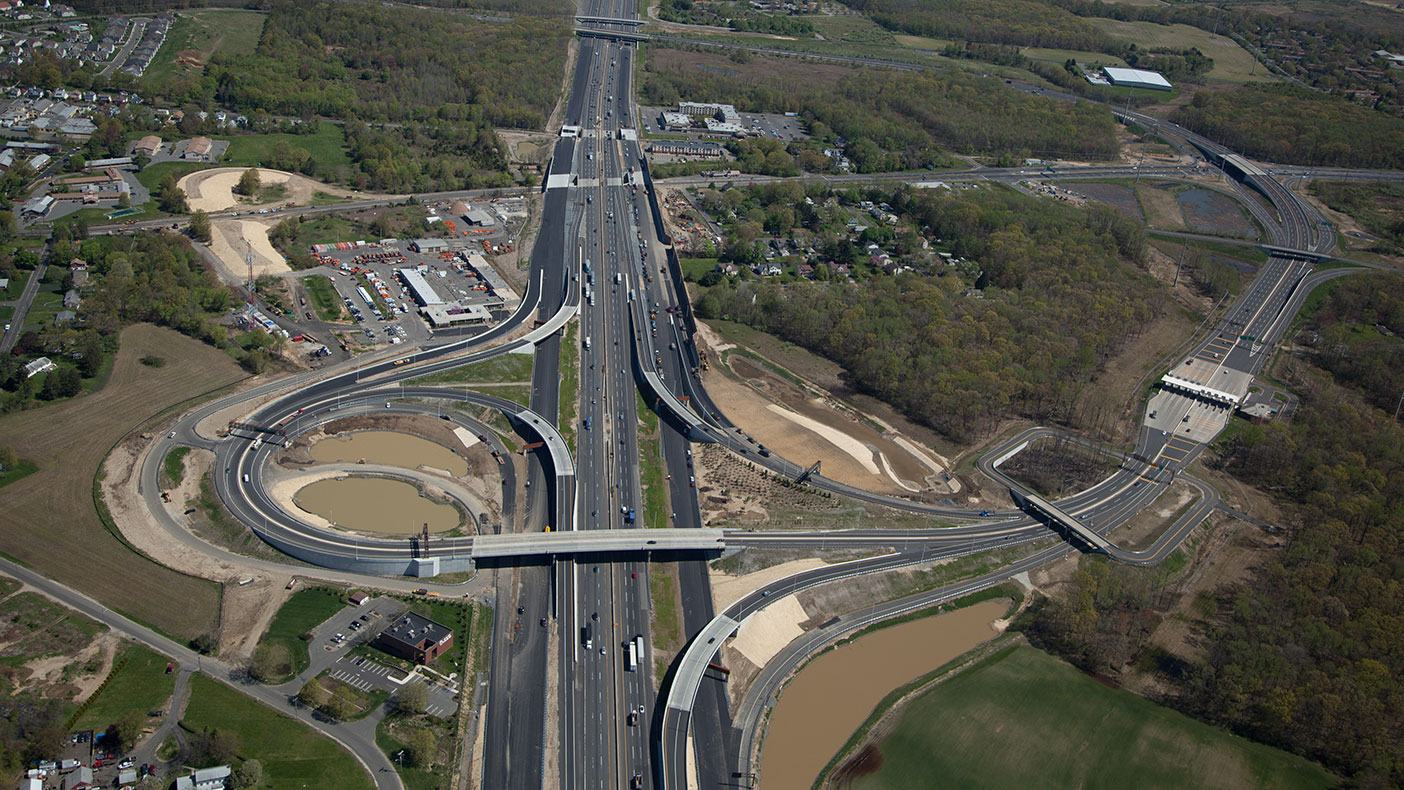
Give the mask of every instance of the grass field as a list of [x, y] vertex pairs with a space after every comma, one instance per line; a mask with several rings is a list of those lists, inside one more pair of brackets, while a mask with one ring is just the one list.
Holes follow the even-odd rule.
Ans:
[[308, 645], [299, 637], [337, 612], [346, 604], [339, 592], [323, 588], [311, 588], [297, 591], [279, 610], [259, 644], [281, 645], [287, 649], [292, 660], [293, 675], [301, 673], [309, 664]]
[[178, 486], [184, 478], [184, 460], [191, 448], [187, 447], [175, 447], [167, 454], [163, 462], [163, 472], [164, 478], [163, 483], [172, 486]]
[[321, 216], [302, 222], [299, 227], [298, 240], [305, 248], [315, 244], [326, 244], [363, 239], [370, 235], [358, 224], [344, 218], [332, 216]]
[[[143, 75], [145, 85], [160, 84], [175, 76], [198, 75], [213, 53], [219, 51], [231, 54], [249, 54], [255, 50], [261, 34], [265, 17], [261, 12], [238, 10], [183, 11], [168, 32], [167, 37], [153, 62]], [[194, 58], [184, 64], [176, 62], [183, 56]]]
[[175, 674], [166, 674], [165, 668], [170, 659], [141, 645], [132, 645], [116, 658], [116, 663], [126, 658], [127, 662], [92, 701], [75, 725], [75, 729], [104, 729], [126, 711], [135, 710], [143, 714], [162, 708], [173, 693]]
[[[212, 167], [213, 165], [199, 162], [167, 161], [149, 165], [138, 172], [137, 177], [139, 182], [153, 192], [157, 190], [166, 174], [171, 173], [178, 180], [187, 174]], [[135, 218], [139, 219], [139, 215], [130, 215], [122, 218], [123, 220]], [[105, 213], [110, 213], [113, 209], [101, 209]]]
[[856, 15], [834, 16], [828, 15], [801, 17], [813, 26], [818, 34], [829, 40], [837, 40], [864, 43], [894, 43], [894, 37], [892, 33], [878, 25], [867, 17]]
[[896, 42], [906, 47], [914, 49], [940, 51], [956, 42], [946, 39], [940, 39], [922, 36], [899, 34], [894, 37]]
[[852, 783], [855, 790], [928, 786], [931, 777], [939, 776], [944, 786], [968, 788], [1047, 787], [1118, 788], [1322, 788], [1337, 784], [1325, 770], [1299, 757], [1231, 735], [1128, 692], [1108, 688], [1069, 665], [1034, 648], [1023, 646], [1002, 651], [911, 702], [899, 717], [895, 729], [880, 742], [881, 769]]
[[514, 354], [506, 354], [492, 359], [459, 367], [422, 377], [415, 381], [425, 383], [510, 382], [521, 382], [530, 381], [532, 377], [533, 359], [530, 355]]
[[14, 277], [9, 278], [9, 283], [5, 289], [0, 289], [0, 300], [11, 301], [18, 299], [21, 295], [31, 273], [33, 273], [27, 270], [18, 270]]
[[703, 275], [715, 269], [718, 262], [718, 258], [679, 258], [680, 265], [685, 279], [693, 281], [699, 280]]
[[277, 142], [285, 142], [294, 149], [301, 148], [306, 149], [315, 161], [320, 172], [328, 172], [340, 165], [350, 165], [350, 160], [345, 149], [345, 138], [339, 125], [321, 124], [317, 132], [309, 135], [274, 134], [247, 135], [221, 138], [231, 141], [222, 163], [228, 166], [258, 166], [268, 160]]
[[317, 314], [323, 321], [338, 321], [342, 316], [342, 304], [329, 278], [322, 275], [310, 275], [302, 278], [302, 283]]
[[33, 473], [38, 470], [37, 465], [25, 460], [21, 459], [15, 465], [0, 472], [0, 489]]
[[354, 759], [333, 741], [299, 722], [257, 702], [201, 674], [191, 676], [191, 696], [181, 726], [196, 733], [207, 728], [233, 732], [237, 737], [237, 753], [243, 759], [258, 759], [263, 765], [264, 786], [278, 788], [301, 788], [305, 790], [369, 790], [375, 785]]
[[1161, 47], [1180, 49], [1195, 47], [1214, 60], [1214, 67], [1205, 78], [1207, 83], [1236, 84], [1274, 81], [1278, 80], [1264, 68], [1258, 68], [1252, 55], [1227, 36], [1214, 36], [1208, 31], [1182, 24], [1161, 25], [1150, 22], [1132, 22], [1101, 18], [1087, 18], [1086, 21], [1118, 42], [1135, 44], [1142, 49]]
[[[126, 615], [184, 640], [211, 631], [219, 622], [220, 586], [178, 573], [136, 554], [109, 531], [94, 502], [95, 477], [105, 453], [127, 432], [174, 405], [241, 380], [245, 375], [225, 353], [167, 329], [138, 324], [125, 330], [109, 382], [100, 392], [0, 418], [0, 432], [21, 456], [37, 464], [40, 470], [5, 488], [6, 507], [0, 509], [0, 550], [45, 575], [91, 596]], [[164, 367], [154, 368], [141, 364], [140, 358], [150, 355], [166, 359]]]
[[582, 340], [578, 335], [579, 324], [572, 323], [568, 327], [560, 348], [559, 361], [559, 374], [561, 378], [559, 392], [558, 418], [557, 422], [560, 433], [573, 454], [576, 447], [575, 422], [578, 410], [579, 372], [580, 344]]
[[666, 485], [659, 430], [659, 416], [646, 405], [641, 394], [636, 394], [636, 407], [642, 426], [639, 430], [640, 482], [644, 486], [642, 511], [639, 515], [645, 527], [660, 528], [672, 526], [668, 516]]

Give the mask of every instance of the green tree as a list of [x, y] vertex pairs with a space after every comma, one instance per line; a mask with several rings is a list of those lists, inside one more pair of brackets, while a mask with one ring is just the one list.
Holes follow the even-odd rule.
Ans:
[[237, 790], [245, 790], [258, 786], [263, 780], [263, 770], [261, 762], [256, 759], [248, 759], [233, 770], [232, 785]]
[[77, 369], [64, 365], [49, 373], [46, 377], [40, 392], [40, 397], [45, 400], [53, 400], [59, 398], [71, 397], [78, 394], [81, 389], [81, 381]]
[[422, 682], [407, 683], [397, 691], [393, 699], [394, 712], [401, 715], [415, 715], [422, 714], [427, 710], [428, 698], [427, 686]]
[[260, 187], [260, 177], [257, 168], [249, 168], [244, 171], [236, 185], [234, 191], [238, 194], [251, 197], [256, 195]]
[[358, 708], [354, 694], [345, 686], [338, 686], [321, 708], [322, 712], [331, 718], [340, 721], [345, 721], [355, 714]]
[[250, 672], [254, 677], [262, 682], [268, 682], [285, 677], [292, 672], [292, 663], [287, 647], [280, 644], [260, 644], [254, 651], [250, 667]]
[[157, 191], [157, 197], [158, 205], [163, 212], [174, 214], [181, 214], [189, 212], [184, 191], [178, 187], [176, 178], [173, 173], [167, 173], [161, 181]]
[[433, 733], [429, 729], [415, 729], [410, 733], [407, 744], [411, 761], [416, 766], [422, 768], [429, 768], [434, 762], [437, 751], [437, 743]]
[[206, 244], [210, 243], [212, 236], [211, 222], [207, 214], [202, 210], [197, 210], [191, 214], [189, 227], [190, 233], [193, 238]]
[[134, 746], [141, 733], [141, 729], [145, 720], [141, 711], [127, 710], [120, 715], [117, 720], [108, 727], [106, 731], [107, 737], [113, 739], [118, 746], [118, 751], [125, 751]]
[[314, 677], [308, 680], [299, 691], [297, 696], [299, 701], [306, 706], [315, 708], [321, 705], [324, 694], [324, 688], [320, 680]]

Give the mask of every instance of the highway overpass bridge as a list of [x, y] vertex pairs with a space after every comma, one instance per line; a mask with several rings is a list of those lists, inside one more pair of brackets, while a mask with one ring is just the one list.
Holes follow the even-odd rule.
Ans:
[[1036, 494], [1010, 488], [1011, 494], [1017, 506], [1034, 517], [1051, 521], [1054, 528], [1064, 532], [1094, 551], [1112, 555], [1114, 547], [1109, 541], [1074, 517]]
[[474, 560], [531, 556], [650, 551], [667, 552], [698, 551], [721, 552], [726, 545], [723, 530], [717, 529], [660, 530], [636, 528], [632, 529], [609, 529], [521, 534], [486, 535], [474, 537], [470, 554]]
[[640, 42], [648, 41], [650, 37], [645, 34], [615, 30], [609, 30], [578, 26], [574, 26], [574, 33], [580, 36], [602, 38], [625, 41]]
[[635, 18], [631, 19], [610, 17], [588, 16], [576, 16], [574, 20], [578, 23], [611, 24], [613, 25], [638, 26], [645, 24], [645, 20]]

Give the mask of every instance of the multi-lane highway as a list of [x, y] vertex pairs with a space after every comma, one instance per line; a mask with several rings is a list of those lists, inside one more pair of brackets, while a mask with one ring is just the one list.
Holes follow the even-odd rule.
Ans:
[[[508, 499], [520, 492], [526, 506], [508, 510], [502, 529], [532, 533], [700, 527], [690, 442], [715, 442], [759, 467], [794, 478], [802, 468], [781, 457], [762, 454], [708, 397], [698, 375], [692, 316], [639, 145], [632, 139], [634, 43], [587, 36], [581, 40], [562, 135], [547, 173], [542, 230], [533, 252], [530, 286], [519, 312], [490, 332], [302, 381], [247, 420], [279, 431], [277, 441], [341, 417], [362, 412], [439, 413], [435, 401], [461, 401], [495, 408], [510, 416], [520, 434], [542, 446], [529, 454], [522, 486], [507, 472]], [[892, 547], [893, 553], [801, 574], [758, 591], [721, 613], [713, 613], [704, 556], [677, 561], [686, 656], [671, 669], [666, 710], [657, 705], [647, 544], [616, 554], [553, 555], [490, 567], [497, 605], [483, 753], [483, 785], [491, 787], [680, 787], [689, 748], [698, 786], [723, 786], [736, 766], [744, 766], [763, 702], [748, 700], [738, 730], [733, 729], [723, 680], [702, 670], [735, 624], [782, 595], [849, 576], [1035, 540], [1051, 534], [1107, 533], [1151, 502], [1177, 477], [1197, 489], [1201, 498], [1146, 550], [1130, 553], [1107, 543], [1102, 550], [1123, 561], [1148, 564], [1163, 560], [1218, 501], [1214, 491], [1183, 473], [1229, 413], [1225, 405], [1170, 383], [1147, 413], [1134, 448], [1105, 480], [1030, 515], [927, 505], [871, 493], [815, 475], [810, 484], [843, 495], [930, 516], [942, 523], [981, 522], [939, 529], [796, 533], [725, 532], [729, 547]], [[194, 414], [167, 441], [215, 448], [217, 489], [231, 512], [275, 546], [320, 564], [378, 573], [431, 573], [468, 567], [473, 538], [418, 542], [363, 539], [302, 524], [263, 490], [261, 470], [276, 445], [245, 433], [214, 444], [194, 433]], [[1177, 366], [1200, 372], [1209, 386], [1255, 374], [1312, 286], [1350, 270], [1312, 272], [1311, 255], [1274, 255], [1224, 319]], [[1127, 116], [1229, 170], [1276, 247], [1327, 253], [1333, 237], [1320, 231], [1319, 220], [1264, 168], [1173, 126], [1132, 113]], [[504, 353], [534, 353], [532, 393], [528, 407], [468, 391], [415, 385], [408, 380]], [[1033, 568], [1071, 549], [1059, 544], [981, 579], [851, 616], [792, 647], [755, 687], [767, 695], [791, 663], [853, 627]], [[661, 460], [667, 473], [667, 523], [645, 523], [638, 430], [640, 393], [646, 407], [660, 412]], [[587, 0], [580, 24], [596, 31], [630, 31], [634, 8], [622, 0]], [[979, 469], [1020, 493], [1020, 485], [998, 471], [1002, 461], [1051, 431], [1035, 428], [990, 450]], [[577, 400], [558, 431], [562, 352], [579, 357]], [[1044, 174], [982, 169], [937, 177], [1016, 180]], [[562, 349], [564, 325], [578, 315], [573, 349]], [[1085, 168], [1077, 177], [1129, 173], [1129, 168]], [[1183, 168], [1146, 168], [1141, 174], [1182, 175]], [[475, 422], [448, 416], [476, 432]]]

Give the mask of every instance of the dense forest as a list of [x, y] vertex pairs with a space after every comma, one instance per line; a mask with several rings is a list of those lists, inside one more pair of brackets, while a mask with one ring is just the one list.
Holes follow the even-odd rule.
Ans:
[[[1147, 656], [1168, 684], [1171, 704], [1254, 738], [1317, 759], [1364, 787], [1397, 787], [1404, 783], [1404, 640], [1404, 587], [1399, 580], [1404, 554], [1399, 528], [1404, 522], [1404, 431], [1389, 412], [1373, 406], [1306, 361], [1290, 360], [1277, 375], [1290, 381], [1303, 400], [1292, 422], [1250, 426], [1231, 435], [1214, 462], [1243, 481], [1269, 491], [1285, 512], [1286, 544], [1250, 580], [1208, 604], [1196, 626], [1207, 652], [1191, 660], [1162, 654]], [[1099, 673], [1139, 660], [1161, 588], [1154, 574], [1095, 563], [1078, 574], [1072, 594], [1045, 605], [1033, 620], [1030, 638]], [[1393, 322], [1391, 332], [1403, 331], [1404, 277], [1362, 276], [1336, 291], [1310, 321], [1326, 336], [1368, 320]], [[1337, 371], [1338, 382], [1363, 389], [1369, 399], [1382, 406], [1370, 373], [1348, 365]], [[1348, 347], [1370, 356], [1374, 340], [1357, 335]]]
[[697, 3], [692, 0], [661, 0], [658, 9], [659, 18], [678, 23], [727, 27], [738, 32], [750, 32], [802, 37], [813, 36], [814, 27], [806, 20], [793, 15], [756, 12], [746, 2], [712, 2]]
[[277, 115], [319, 115], [335, 118], [356, 117], [366, 121], [426, 121], [439, 117], [465, 123], [531, 128], [542, 127], [559, 94], [570, 30], [560, 20], [525, 18], [497, 24], [471, 22], [471, 18], [398, 6], [393, 8], [353, 3], [307, 3], [273, 0], [256, 54], [244, 56], [216, 55], [205, 75], [216, 85], [216, 98], [242, 111], [264, 110]]
[[864, 69], [825, 84], [805, 83], [774, 76], [781, 69], [768, 69], [769, 58], [757, 58], [740, 74], [718, 74], [698, 68], [648, 66], [643, 88], [643, 102], [655, 106], [669, 106], [680, 100], [733, 102], [744, 111], [771, 112], [798, 111], [809, 123], [814, 137], [825, 141], [831, 134], [843, 138], [845, 151], [860, 173], [945, 165], [950, 161], [939, 153], [942, 148], [959, 152], [1018, 156], [1039, 155], [1105, 159], [1116, 154], [1114, 122], [1107, 108], [1085, 103], [1067, 103], [1022, 93], [1001, 84], [957, 73], [913, 72]]
[[1357, 277], [1335, 284], [1322, 306], [1308, 324], [1309, 331], [1300, 340], [1314, 352], [1313, 361], [1330, 372], [1343, 384], [1354, 388], [1374, 407], [1392, 412], [1399, 404], [1404, 390], [1404, 280], [1392, 275], [1388, 279], [1376, 277]]
[[499, 186], [507, 183], [505, 160], [493, 126], [543, 128], [559, 94], [570, 29], [559, 19], [525, 18], [490, 24], [448, 12], [342, 3], [301, 3], [273, 0], [257, 51], [250, 55], [216, 55], [196, 86], [190, 89], [192, 100], [207, 94], [211, 102], [255, 115], [306, 117], [319, 116], [344, 119], [349, 154], [359, 171], [343, 179], [359, 187], [394, 192]]
[[1404, 185], [1390, 182], [1345, 182], [1314, 179], [1309, 184], [1310, 191], [1332, 209], [1346, 214], [1357, 220], [1367, 231], [1380, 239], [1373, 247], [1383, 253], [1396, 253], [1404, 250]]
[[1334, 98], [1319, 95], [1299, 88], [1276, 86], [1268, 87], [1248, 87], [1231, 91], [1198, 91], [1191, 103], [1178, 109], [1171, 118], [1178, 123], [1249, 156], [1279, 163], [1383, 169], [1404, 168], [1404, 120]]
[[1141, 229], [1108, 210], [1084, 211], [1002, 190], [900, 191], [891, 196], [893, 210], [981, 265], [983, 291], [971, 292], [962, 277], [909, 274], [868, 278], [861, 288], [842, 282], [724, 281], [705, 291], [697, 302], [698, 315], [742, 322], [802, 346], [842, 365], [852, 386], [886, 400], [914, 419], [958, 441], [969, 441], [1014, 413], [1036, 419], [1065, 418], [1092, 371], [1131, 338], [1159, 308], [1158, 289], [1131, 264], [1144, 253]]
[[844, 0], [845, 4], [869, 16], [880, 25], [888, 29], [914, 35], [987, 43], [1083, 50], [1100, 50], [1110, 45], [1109, 41], [1091, 25], [1066, 11], [1035, 0]]

